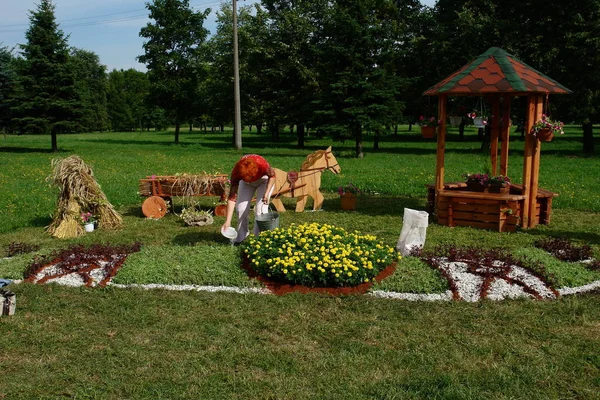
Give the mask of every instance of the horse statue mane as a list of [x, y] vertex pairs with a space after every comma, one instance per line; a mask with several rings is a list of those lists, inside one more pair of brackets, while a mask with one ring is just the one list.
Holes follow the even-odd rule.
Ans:
[[307, 156], [305, 160], [302, 164], [300, 170], [304, 170], [308, 169], [314, 165], [323, 155], [326, 151], [327, 150], [318, 150], [308, 155]]
[[[272, 199], [274, 205], [278, 212], [282, 212], [286, 211], [280, 197], [289, 197], [297, 199], [296, 206], [296, 212], [303, 212], [309, 196], [313, 199], [313, 209], [317, 210], [321, 209], [324, 198], [320, 191], [321, 179], [321, 175], [324, 170], [329, 170], [337, 175], [341, 170], [330, 148], [324, 150], [318, 150], [308, 155], [302, 164], [299, 171], [291, 171], [287, 172], [276, 168], [274, 168], [276, 175], [276, 182]], [[323, 166], [315, 167], [322, 159], [324, 161]]]

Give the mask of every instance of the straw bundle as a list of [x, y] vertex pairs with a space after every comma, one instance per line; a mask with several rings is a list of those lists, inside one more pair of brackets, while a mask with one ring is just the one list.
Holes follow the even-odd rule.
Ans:
[[80, 212], [90, 212], [98, 218], [99, 228], [114, 228], [120, 226], [122, 222], [122, 218], [114, 209], [95, 180], [93, 172], [78, 156], [74, 155], [64, 159], [52, 159], [53, 174], [47, 178], [60, 189], [57, 205], [57, 209], [54, 215], [52, 223], [47, 227], [47, 232], [56, 237], [63, 238], [75, 237], [85, 233], [79, 223]]

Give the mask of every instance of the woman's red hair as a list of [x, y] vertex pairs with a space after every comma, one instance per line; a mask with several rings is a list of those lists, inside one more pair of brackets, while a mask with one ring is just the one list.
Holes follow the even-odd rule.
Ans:
[[251, 182], [255, 181], [261, 177], [258, 176], [259, 167], [255, 160], [251, 158], [244, 158], [237, 163], [234, 167], [232, 175], [239, 176], [243, 181], [247, 182]]

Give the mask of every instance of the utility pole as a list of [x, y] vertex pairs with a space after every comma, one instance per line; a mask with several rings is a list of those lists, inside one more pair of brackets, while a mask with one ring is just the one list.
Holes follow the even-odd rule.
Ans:
[[232, 0], [233, 4], [233, 44], [234, 74], [234, 134], [235, 150], [242, 150], [241, 125], [241, 111], [240, 96], [239, 73], [238, 43], [237, 10], [237, 4], [236, 0]]

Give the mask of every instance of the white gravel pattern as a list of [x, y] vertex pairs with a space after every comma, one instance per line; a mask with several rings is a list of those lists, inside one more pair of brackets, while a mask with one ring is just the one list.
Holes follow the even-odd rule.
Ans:
[[581, 286], [577, 287], [566, 287], [558, 289], [557, 290], [561, 296], [587, 292], [592, 291], [596, 289], [600, 289], [600, 280], [598, 280], [586, 285]]
[[368, 293], [369, 295], [380, 298], [384, 298], [401, 300], [412, 301], [423, 301], [427, 302], [442, 301], [448, 301], [452, 300], [452, 292], [449, 290], [443, 293], [433, 294], [402, 293], [396, 292], [390, 292], [378, 290], [375, 290]]
[[158, 289], [176, 291], [193, 291], [216, 292], [229, 292], [243, 294], [252, 293], [265, 294], [269, 294], [273, 293], [269, 289], [263, 288], [245, 288], [225, 286], [216, 286], [194, 285], [177, 285], [155, 284], [117, 284], [109, 283], [110, 286], [124, 289], [131, 288], [139, 288], [148, 290]]
[[[483, 277], [468, 271], [468, 264], [463, 262], [445, 262], [440, 260], [440, 269], [446, 273], [454, 282], [459, 296], [463, 300], [469, 302], [476, 302], [480, 300], [480, 295], [484, 279]], [[511, 279], [520, 283], [536, 293], [542, 298], [547, 299], [552, 299], [556, 297], [550, 288], [540, 279], [521, 267], [513, 265], [508, 267], [509, 270], [506, 276]], [[521, 297], [534, 297], [526, 292], [522, 286], [511, 282], [505, 279], [499, 274], [490, 284], [487, 294], [487, 299], [496, 300], [511, 299]], [[494, 268], [482, 267], [481, 269], [487, 269], [491, 272], [498, 273], [502, 271], [501, 267], [507, 268], [501, 262], [497, 262]]]
[[[475, 302], [480, 300], [479, 295], [483, 281], [483, 277], [467, 272], [467, 263], [459, 262], [441, 262], [441, 266], [454, 281], [458, 289], [460, 298], [469, 302]], [[138, 288], [149, 290], [193, 291], [212, 292], [225, 292], [243, 294], [273, 294], [268, 288], [247, 288], [227, 286], [151, 284], [116, 284], [108, 282], [110, 286], [123, 289]], [[453, 293], [449, 290], [443, 293], [424, 294], [391, 292], [379, 290], [374, 290], [366, 294], [374, 297], [410, 301], [422, 301], [426, 302], [443, 301], [449, 301], [453, 299]], [[497, 301], [522, 297], [533, 297], [520, 286], [503, 279], [495, 279], [490, 285], [487, 297], [488, 299]], [[555, 299], [555, 295], [546, 284], [523, 268], [516, 266], [511, 266], [511, 270], [508, 275], [511, 279], [521, 282], [545, 299]], [[47, 280], [46, 282], [75, 287], [84, 285], [85, 281], [77, 272]], [[564, 287], [556, 290], [562, 296], [589, 292], [600, 288], [600, 279], [589, 284], [577, 287]], [[92, 286], [96, 286], [106, 277], [104, 268], [99, 268], [87, 273], [92, 279]], [[61, 273], [61, 269], [54, 265], [46, 268], [37, 274], [34, 280], [36, 282], [46, 276]], [[11, 284], [20, 284], [24, 280], [13, 280]], [[97, 263], [104, 266], [107, 261], [101, 261]]]

